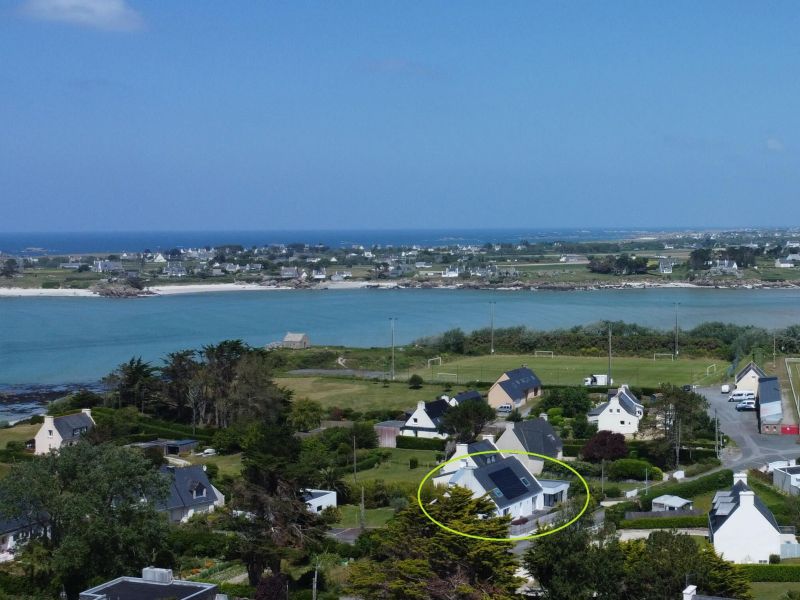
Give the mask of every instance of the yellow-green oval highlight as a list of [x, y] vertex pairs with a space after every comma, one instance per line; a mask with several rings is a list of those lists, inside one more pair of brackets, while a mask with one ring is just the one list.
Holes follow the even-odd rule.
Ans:
[[[590, 497], [590, 491], [587, 481], [570, 465], [560, 460], [544, 455], [536, 453], [516, 450], [492, 450], [466, 454], [451, 459], [437, 466], [426, 474], [418, 486], [417, 495], [418, 504], [427, 518], [436, 525], [447, 531], [464, 537], [493, 542], [514, 542], [542, 537], [553, 534], [568, 527], [577, 521], [588, 509]], [[449, 464], [467, 457], [497, 453], [504, 454], [518, 454], [532, 456], [556, 463], [564, 467], [576, 475], [583, 485], [586, 491], [586, 500], [580, 512], [568, 522], [554, 529], [532, 535], [503, 538], [499, 538], [479, 536], [458, 531], [447, 526], [434, 519], [427, 511], [424, 506], [421, 497], [422, 488], [426, 481], [437, 471]]]

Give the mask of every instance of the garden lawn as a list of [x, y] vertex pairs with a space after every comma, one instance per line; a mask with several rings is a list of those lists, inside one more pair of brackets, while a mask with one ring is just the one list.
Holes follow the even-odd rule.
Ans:
[[787, 591], [795, 591], [800, 592], [800, 583], [796, 582], [752, 582], [751, 589], [754, 600], [780, 600]]
[[41, 427], [41, 424], [29, 425], [31, 424], [20, 424], [8, 428], [0, 429], [0, 448], [4, 449], [9, 441], [20, 441], [24, 442], [35, 437], [35, 435]]
[[185, 458], [193, 464], [216, 464], [219, 468], [219, 475], [230, 475], [237, 478], [241, 473], [242, 463], [242, 457], [241, 453], [227, 455], [217, 455], [208, 457], [191, 455]]
[[[389, 507], [382, 508], [365, 509], [365, 525], [369, 528], [375, 528], [382, 527], [392, 518], [395, 513], [394, 509]], [[342, 515], [342, 520], [332, 526], [336, 528], [353, 528], [360, 527], [359, 514], [360, 507], [354, 505], [342, 505], [338, 507]]]
[[[382, 480], [387, 483], [408, 483], [419, 484], [428, 471], [436, 466], [436, 451], [428, 450], [390, 449], [391, 455], [389, 459], [370, 469], [357, 473], [357, 481]], [[417, 458], [419, 466], [415, 469], [409, 469], [410, 458]], [[352, 483], [352, 472], [343, 478], [348, 483]]]
[[[494, 355], [462, 358], [415, 371], [428, 382], [442, 381], [446, 380], [461, 383], [476, 381], [494, 382], [503, 372], [525, 364], [534, 371], [545, 385], [581, 385], [584, 378], [592, 374], [607, 372], [607, 357], [577, 357], [573, 356], [537, 357], [530, 355]], [[689, 383], [702, 384], [714, 384], [722, 379], [727, 365], [722, 361], [709, 358], [695, 359], [683, 358], [673, 361], [668, 358], [659, 359], [618, 357], [612, 360], [613, 378], [617, 384], [626, 383], [632, 386], [655, 387], [662, 383], [681, 385]], [[706, 369], [716, 363], [716, 372], [706, 376]]]
[[[317, 401], [324, 407], [348, 408], [362, 412], [373, 410], [390, 410], [399, 412], [415, 408], [418, 401], [432, 401], [444, 392], [442, 385], [425, 385], [416, 390], [410, 389], [407, 383], [398, 381], [390, 383], [385, 387], [381, 381], [326, 377], [280, 377], [275, 380], [277, 384], [293, 391], [295, 398], [307, 398]], [[467, 388], [462, 387], [454, 387], [452, 394]]]

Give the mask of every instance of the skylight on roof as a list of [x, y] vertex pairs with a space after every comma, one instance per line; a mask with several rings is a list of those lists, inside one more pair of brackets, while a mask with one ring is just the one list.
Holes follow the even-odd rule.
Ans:
[[530, 487], [530, 483], [528, 479], [525, 477], [521, 477], [520, 479], [524, 486], [525, 485], [526, 487]]
[[494, 488], [492, 491], [492, 493], [495, 497], [500, 498], [503, 496], [503, 495], [499, 488]]

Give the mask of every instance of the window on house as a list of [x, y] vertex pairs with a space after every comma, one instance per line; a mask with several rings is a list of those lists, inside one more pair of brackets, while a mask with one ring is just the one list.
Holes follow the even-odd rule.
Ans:
[[625, 421], [620, 421], [620, 425], [625, 425]]
[[413, 418], [412, 421], [413, 423], [417, 423], [418, 421], [418, 419], [417, 418]]
[[323, 506], [319, 505], [316, 508], [317, 513], [322, 511], [322, 507]]
[[510, 509], [506, 508], [504, 510], [503, 508], [503, 513], [501, 514], [505, 515], [508, 515], [509, 514], [509, 510]]
[[53, 437], [53, 430], [48, 430], [48, 437]]
[[520, 480], [526, 488], [530, 486], [530, 484], [529, 480], [525, 477], [521, 477]]
[[202, 498], [206, 496], [206, 488], [204, 487], [197, 487], [193, 492], [193, 497], [196, 498]]
[[495, 488], [492, 490], [492, 494], [496, 497], [499, 498], [503, 496], [502, 492], [498, 489], [500, 488]]

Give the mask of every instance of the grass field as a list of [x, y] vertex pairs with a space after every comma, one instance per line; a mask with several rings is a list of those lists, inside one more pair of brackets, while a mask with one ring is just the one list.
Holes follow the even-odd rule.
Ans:
[[241, 453], [227, 455], [218, 455], [209, 457], [195, 456], [194, 455], [187, 457], [187, 460], [193, 464], [216, 464], [219, 468], [219, 475], [225, 475], [238, 476], [241, 474], [242, 462], [242, 457]]
[[786, 370], [786, 374], [782, 379], [782, 385], [785, 396], [784, 397], [790, 399], [796, 417], [800, 420], [800, 415], [797, 414], [797, 407], [800, 402], [800, 357], [795, 357], [783, 359], [780, 371]]
[[795, 591], [800, 592], [800, 582], [752, 582], [751, 589], [754, 600], [780, 600], [787, 591]]
[[21, 441], [23, 442], [33, 438], [41, 426], [40, 424], [35, 425], [21, 424], [8, 428], [0, 429], [0, 448], [5, 448], [9, 441]]
[[[494, 381], [502, 372], [524, 364], [533, 369], [545, 385], [581, 385], [583, 378], [595, 373], [606, 373], [608, 362], [606, 357], [588, 357], [556, 356], [552, 358], [527, 355], [496, 355], [491, 356], [467, 357], [416, 371], [428, 381], [447, 380], [455, 382], [484, 381]], [[724, 362], [708, 358], [700, 359], [681, 358], [673, 361], [668, 358], [661, 359], [620, 357], [612, 359], [612, 376], [616, 384], [627, 383], [633, 386], [656, 386], [662, 383], [685, 384], [689, 383], [712, 384], [722, 380], [727, 366]], [[706, 376], [706, 368], [716, 363], [716, 372]]]
[[[363, 411], [384, 409], [401, 411], [415, 407], [419, 400], [429, 401], [434, 399], [443, 392], [442, 385], [425, 385], [419, 390], [410, 389], [405, 381], [389, 383], [387, 388], [379, 381], [331, 378], [326, 377], [284, 377], [275, 379], [277, 383], [294, 391], [296, 398], [307, 398], [317, 401], [325, 407], [335, 406]], [[452, 394], [467, 388], [454, 386]]]
[[[365, 509], [365, 526], [371, 528], [381, 527], [385, 525], [387, 521], [391, 519], [395, 512], [393, 508], [385, 507], [386, 508]], [[342, 515], [342, 520], [332, 526], [334, 527], [341, 528], [355, 528], [360, 526], [359, 515], [359, 507], [355, 505], [343, 505], [338, 507]]]
[[[388, 483], [409, 483], [418, 484], [427, 473], [431, 469], [437, 465], [435, 458], [437, 452], [429, 450], [414, 450], [393, 448], [389, 459], [371, 469], [357, 473], [358, 481], [382, 480]], [[417, 458], [419, 466], [415, 469], [409, 469], [409, 462], [412, 457]], [[352, 483], [352, 473], [345, 478], [348, 483]]]

